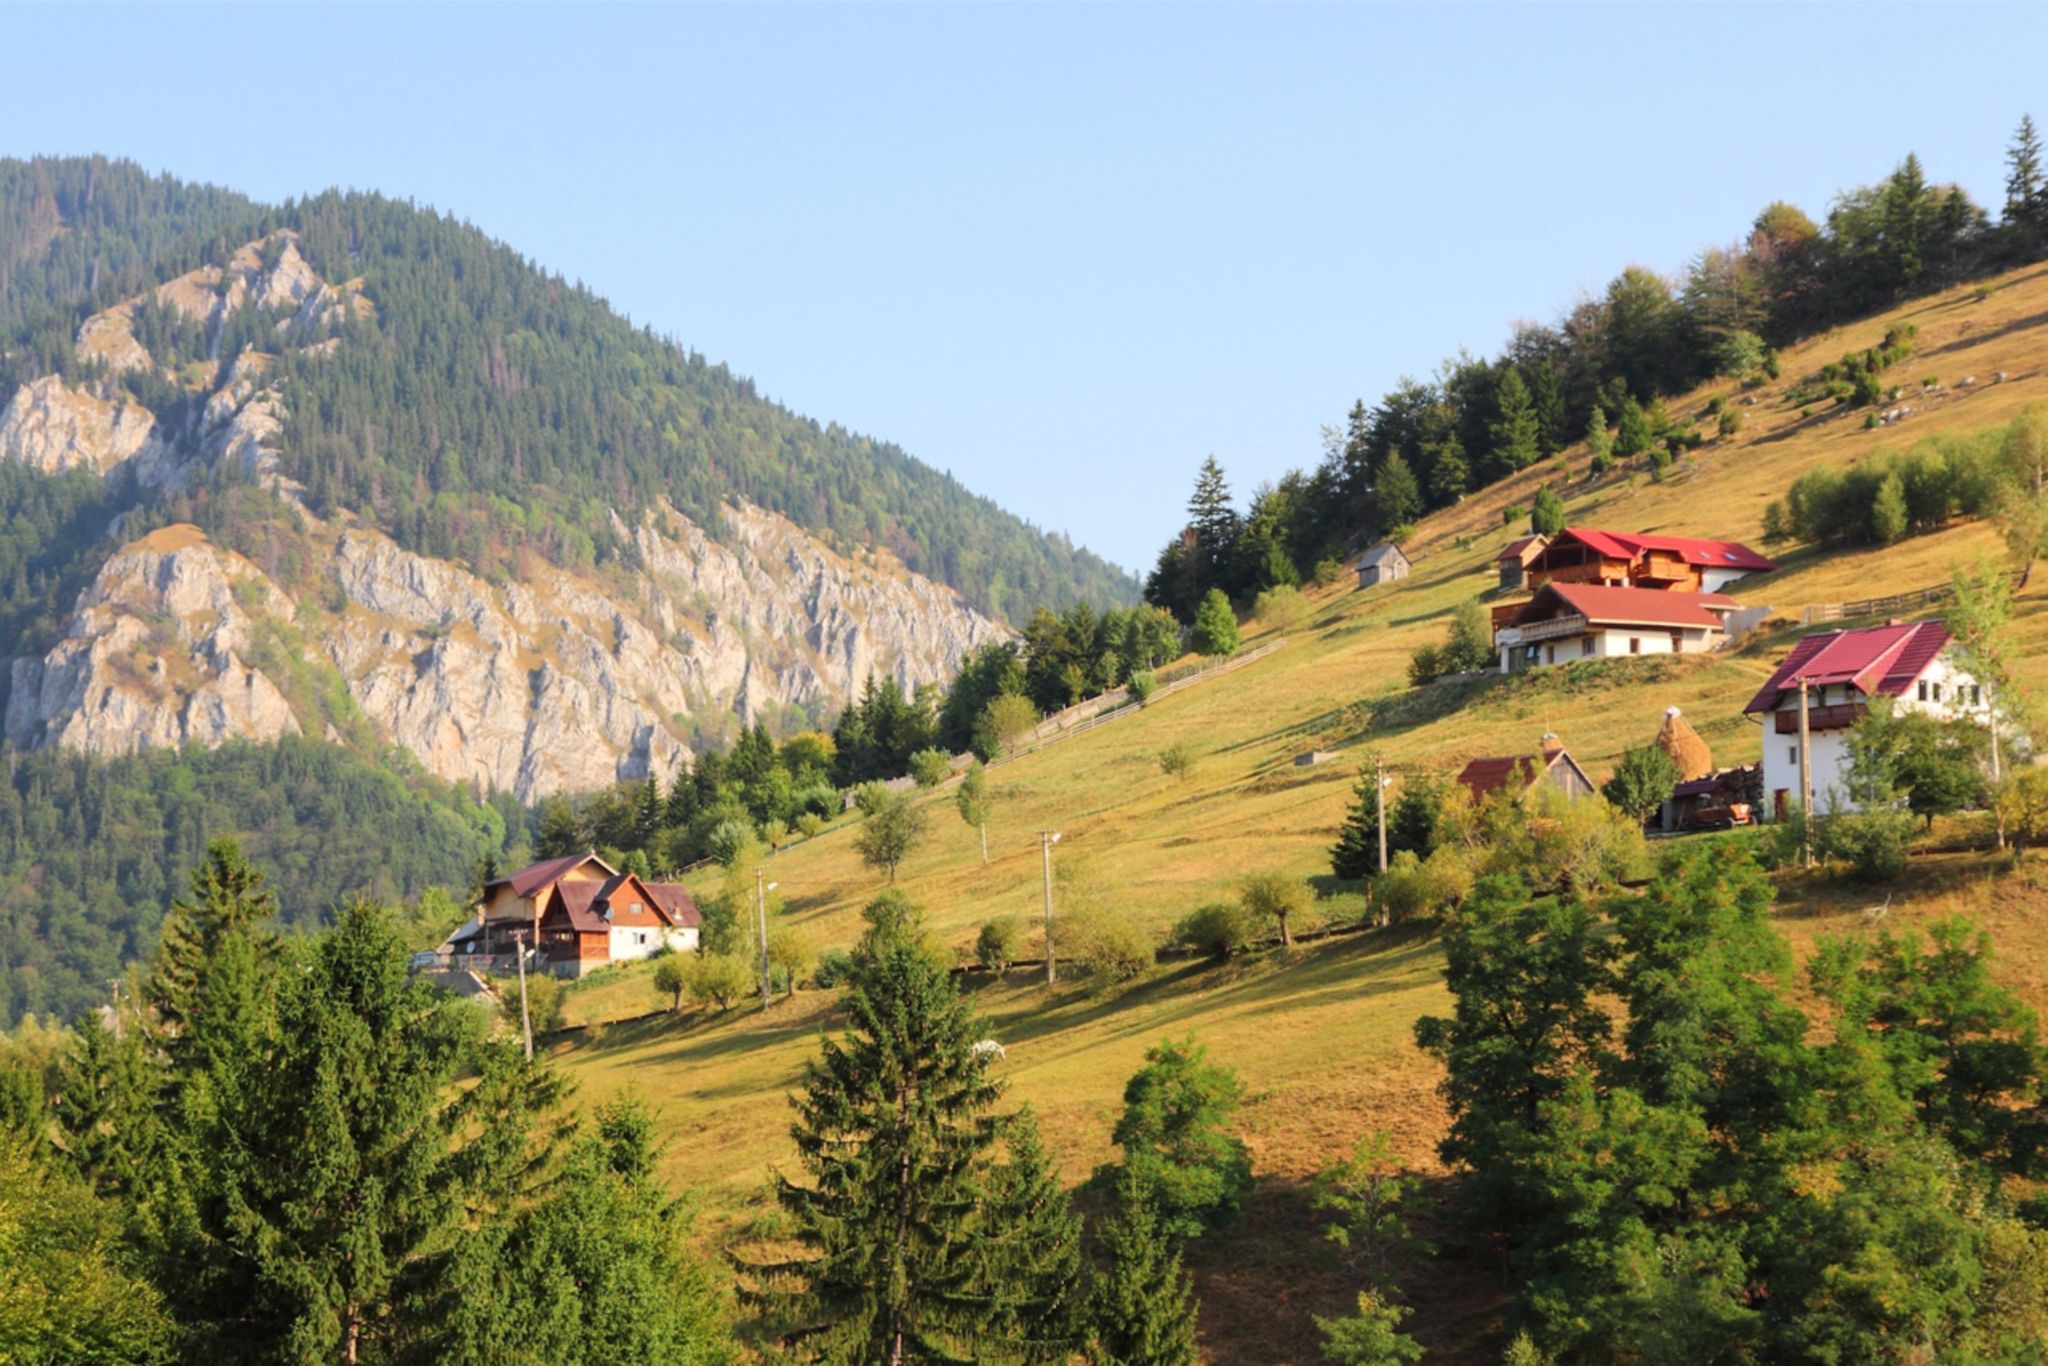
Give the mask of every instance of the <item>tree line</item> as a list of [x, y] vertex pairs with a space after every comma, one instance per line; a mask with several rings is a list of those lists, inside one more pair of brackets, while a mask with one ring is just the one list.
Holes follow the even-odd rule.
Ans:
[[[1213, 456], [1200, 469], [1185, 528], [1163, 548], [1146, 580], [1145, 598], [1187, 622], [1210, 587], [1243, 604], [1267, 587], [1334, 575], [1334, 560], [1372, 536], [1394, 536], [1417, 518], [1585, 440], [1599, 463], [1646, 454], [1661, 460], [1706, 438], [1663, 410], [1662, 401], [1708, 378], [1776, 376], [1778, 347], [1920, 293], [2048, 256], [2048, 198], [2038, 135], [2024, 118], [2008, 149], [2006, 199], [1996, 222], [1958, 187], [1933, 183], [1911, 154], [1883, 182], [1843, 192], [1820, 224], [1792, 204], [1774, 202], [1758, 214], [1743, 241], [1702, 251], [1677, 281], [1633, 266], [1549, 325], [1520, 324], [1503, 352], [1490, 360], [1459, 353], [1426, 379], [1404, 377], [1375, 403], [1355, 402], [1341, 427], [1325, 428], [1322, 462], [1258, 487], [1240, 514]], [[1844, 366], [1839, 382], [1854, 389], [1860, 367]]]

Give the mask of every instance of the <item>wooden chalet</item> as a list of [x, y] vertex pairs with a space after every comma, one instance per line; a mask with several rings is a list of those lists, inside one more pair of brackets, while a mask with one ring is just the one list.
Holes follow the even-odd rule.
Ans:
[[1519, 799], [1538, 786], [1546, 784], [1555, 787], [1573, 801], [1591, 795], [1595, 789], [1590, 779], [1554, 735], [1545, 734], [1538, 754], [1475, 758], [1458, 775], [1457, 781], [1468, 790], [1476, 803], [1502, 791]]
[[1776, 563], [1738, 542], [1566, 527], [1525, 562], [1524, 580], [1532, 591], [1550, 583], [1580, 583], [1686, 593], [1714, 593], [1746, 575], [1774, 570]]
[[486, 885], [477, 918], [444, 941], [441, 952], [451, 963], [501, 968], [514, 966], [521, 950], [536, 954], [539, 968], [572, 978], [609, 963], [645, 958], [664, 949], [696, 949], [702, 918], [689, 892], [681, 884], [656, 882], [618, 871], [591, 852], [536, 863]]
[[1577, 659], [1668, 653], [1697, 653], [1712, 649], [1726, 638], [1726, 618], [1739, 604], [1721, 594], [1664, 592], [1656, 589], [1573, 582], [1549, 582], [1529, 600], [1494, 609], [1495, 644], [1500, 653], [1500, 672], [1509, 673], [1533, 666], [1567, 663]]

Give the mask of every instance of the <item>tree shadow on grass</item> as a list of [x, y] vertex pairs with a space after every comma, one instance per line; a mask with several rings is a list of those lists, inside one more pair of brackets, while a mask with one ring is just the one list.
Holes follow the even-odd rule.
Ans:
[[[1330, 1216], [1314, 1208], [1314, 1183], [1296, 1176], [1260, 1175], [1237, 1221], [1190, 1244], [1184, 1257], [1200, 1301], [1201, 1337], [1205, 1360], [1233, 1363], [1310, 1363], [1322, 1360], [1322, 1338], [1315, 1320], [1353, 1314], [1364, 1281], [1323, 1233]], [[1423, 1345], [1430, 1361], [1497, 1361], [1504, 1346], [1510, 1298], [1498, 1247], [1489, 1237], [1472, 1238], [1455, 1223], [1455, 1180], [1433, 1174], [1423, 1178], [1406, 1206], [1411, 1231], [1437, 1252], [1417, 1251], [1396, 1274], [1396, 1299], [1415, 1313], [1402, 1327]], [[1359, 1114], [1358, 1133], [1385, 1126], [1379, 1116]]]

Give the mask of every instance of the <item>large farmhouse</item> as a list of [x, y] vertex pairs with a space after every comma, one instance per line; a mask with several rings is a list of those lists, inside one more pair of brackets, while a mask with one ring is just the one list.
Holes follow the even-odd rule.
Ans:
[[610, 963], [646, 958], [664, 949], [696, 949], [701, 919], [691, 894], [681, 884], [649, 881], [617, 870], [591, 852], [539, 862], [486, 885], [477, 918], [449, 937], [441, 951], [454, 966], [512, 967], [521, 948], [538, 951], [540, 967], [557, 975], [575, 977]]
[[1525, 541], [1511, 559], [1505, 551], [1500, 561], [1503, 586], [1515, 566], [1534, 597], [1493, 607], [1492, 625], [1502, 673], [1590, 658], [1663, 653], [1696, 653], [1714, 649], [1728, 637], [1728, 618], [1739, 605], [1718, 590], [1746, 575], [1775, 569], [1774, 563], [1740, 543], [1568, 527], [1547, 542]]
[[1495, 641], [1502, 673], [1580, 659], [1667, 653], [1699, 653], [1716, 647], [1726, 636], [1726, 617], [1738, 607], [1734, 600], [1719, 594], [1666, 592], [1655, 589], [1568, 582], [1546, 583], [1532, 599], [1495, 612]]
[[1585, 583], [1689, 593], [1714, 593], [1746, 575], [1774, 570], [1776, 563], [1737, 542], [1566, 527], [1525, 563], [1524, 580], [1532, 591], [1552, 582]]
[[1942, 718], [1965, 717], [1988, 721], [1991, 709], [1983, 687], [1954, 660], [1948, 629], [1938, 622], [1921, 622], [1823, 633], [1803, 638], [1744, 710], [1764, 722], [1763, 783], [1774, 818], [1781, 818], [1801, 801], [1799, 714], [1801, 681], [1805, 682], [1814, 807], [1818, 810], [1855, 808], [1847, 792], [1850, 761], [1848, 732], [1867, 712], [1871, 698], [1890, 697], [1898, 709], [1923, 712]]

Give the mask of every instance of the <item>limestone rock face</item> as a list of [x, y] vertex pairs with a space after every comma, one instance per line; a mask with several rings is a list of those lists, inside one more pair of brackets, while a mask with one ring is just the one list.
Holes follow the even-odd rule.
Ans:
[[51, 473], [80, 466], [107, 473], [130, 459], [154, 460], [163, 452], [163, 443], [158, 439], [154, 413], [125, 397], [111, 402], [68, 385], [52, 374], [20, 387], [0, 413], [0, 458]]
[[278, 685], [245, 661], [252, 647], [252, 615], [289, 621], [293, 602], [245, 559], [213, 545], [190, 527], [172, 527], [143, 538], [109, 559], [82, 596], [61, 640], [43, 657], [14, 659], [3, 733], [17, 746], [59, 745], [104, 754], [194, 741], [213, 746], [234, 738], [268, 741], [301, 728]]
[[839, 557], [783, 518], [749, 507], [729, 510], [727, 544], [667, 510], [631, 531], [649, 569], [625, 591], [541, 565], [522, 581], [495, 587], [456, 565], [411, 553], [375, 531], [342, 528], [332, 536], [326, 591], [296, 601], [247, 561], [182, 525], [157, 532], [114, 555], [82, 596], [61, 640], [41, 656], [14, 660], [4, 731], [10, 742], [116, 753], [150, 745], [332, 732], [334, 717], [296, 713], [284, 695], [291, 683], [247, 662], [332, 672], [380, 740], [409, 748], [438, 777], [533, 798], [657, 773], [667, 777], [689, 754], [695, 726], [731, 711], [748, 723], [770, 706], [796, 704], [821, 712], [854, 696], [871, 670], [908, 688], [946, 681], [967, 652], [1009, 633], [943, 588], [891, 565]]
[[[534, 798], [674, 770], [699, 735], [785, 707], [803, 707], [817, 720], [855, 696], [872, 673], [910, 690], [949, 679], [966, 653], [1010, 633], [942, 587], [879, 555], [842, 556], [787, 520], [749, 505], [726, 508], [716, 536], [666, 506], [630, 526], [614, 512], [613, 531], [637, 547], [642, 570], [633, 575], [582, 576], [527, 556], [515, 581], [492, 585], [458, 565], [413, 554], [339, 513], [331, 524], [311, 516], [278, 465], [288, 415], [275, 376], [279, 356], [325, 357], [344, 345], [344, 321], [375, 316], [358, 280], [336, 285], [320, 278], [286, 230], [89, 317], [76, 334], [76, 352], [111, 374], [93, 391], [51, 375], [21, 387], [0, 410], [0, 458], [46, 470], [132, 471], [144, 489], [176, 493], [217, 472], [266, 485], [305, 514], [292, 538], [296, 596], [189, 525], [164, 528], [113, 553], [78, 600], [60, 636], [7, 661], [11, 683], [0, 730], [16, 746], [61, 745], [99, 753], [304, 733], [375, 738], [408, 748], [442, 778]], [[136, 320], [151, 301], [197, 324], [208, 353], [153, 356], [137, 337]], [[148, 371], [184, 392], [167, 425], [117, 382], [128, 371]], [[258, 309], [265, 348], [220, 355], [230, 320]]]

